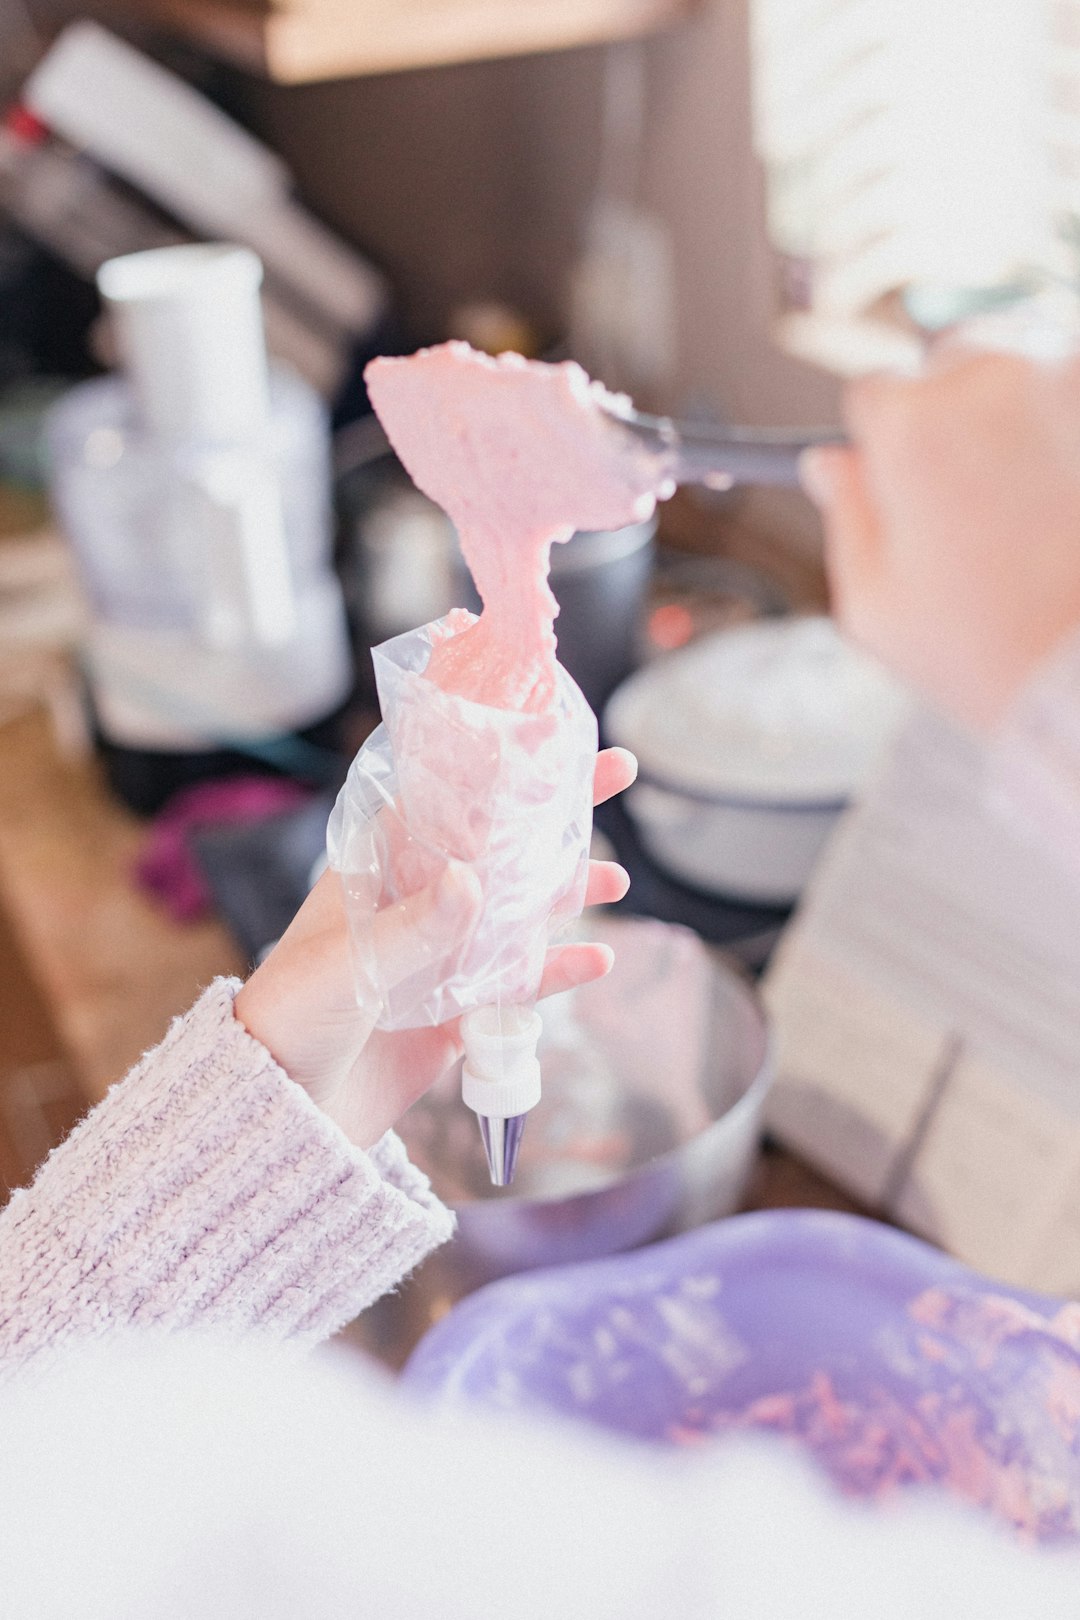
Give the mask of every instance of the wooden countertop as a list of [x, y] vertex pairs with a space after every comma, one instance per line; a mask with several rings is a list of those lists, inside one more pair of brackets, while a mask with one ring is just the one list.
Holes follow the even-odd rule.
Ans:
[[300, 83], [562, 49], [633, 37], [662, 27], [691, 12], [698, 0], [423, 0], [203, 0], [110, 0], [110, 7], [152, 17], [216, 55], [281, 83]]

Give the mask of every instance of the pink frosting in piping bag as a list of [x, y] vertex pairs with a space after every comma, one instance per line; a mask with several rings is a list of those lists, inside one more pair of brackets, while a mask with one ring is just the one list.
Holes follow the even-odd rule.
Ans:
[[403, 358], [379, 358], [365, 372], [371, 400], [397, 454], [419, 488], [449, 513], [485, 609], [476, 623], [437, 645], [426, 674], [445, 691], [496, 708], [543, 712], [553, 699], [556, 602], [548, 586], [549, 548], [579, 530], [615, 529], [650, 516], [658, 496], [669, 492], [653, 458], [624, 439], [598, 407], [609, 395], [573, 362], [547, 366], [509, 353], [494, 359], [456, 341]]
[[478, 618], [461, 610], [372, 650], [384, 722], [355, 759], [327, 829], [332, 865], [342, 874], [357, 956], [365, 961], [373, 912], [433, 882], [450, 859], [468, 862], [479, 881], [484, 902], [471, 935], [401, 985], [381, 988], [381, 1028], [416, 1028], [482, 1009], [529, 1005], [537, 994], [552, 928], [580, 912], [585, 895], [597, 737], [595, 716], [554, 656], [556, 603], [547, 583], [551, 546], [580, 529], [611, 529], [648, 516], [669, 485], [657, 458], [639, 447], [599, 409], [609, 396], [572, 363], [549, 367], [508, 354], [493, 360], [456, 342], [403, 358], [380, 358], [365, 371], [372, 402], [400, 458], [420, 489], [444, 508], [454, 523], [484, 606]]
[[[556, 659], [556, 602], [548, 584], [550, 548], [580, 530], [611, 530], [645, 518], [671, 486], [663, 467], [600, 409], [611, 397], [572, 362], [550, 367], [507, 354], [494, 359], [452, 342], [405, 358], [380, 358], [365, 373], [373, 406], [414, 483], [449, 513], [483, 605], [478, 619], [460, 610], [372, 651], [383, 722], [354, 761], [327, 828], [330, 860], [343, 879], [361, 1000], [375, 984], [383, 1029], [417, 1028], [462, 1016], [463, 1097], [479, 1116], [493, 1181], [509, 1184], [525, 1116], [539, 1098], [538, 1019], [533, 1011], [552, 929], [580, 912], [586, 893], [597, 733], [593, 712]], [[479, 881], [483, 901], [470, 935], [420, 966], [403, 985], [382, 985], [370, 949], [372, 914], [434, 881], [451, 858], [468, 862]]]

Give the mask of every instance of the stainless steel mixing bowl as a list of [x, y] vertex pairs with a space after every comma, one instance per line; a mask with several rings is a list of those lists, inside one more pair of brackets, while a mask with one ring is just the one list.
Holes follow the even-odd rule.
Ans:
[[587, 918], [586, 935], [613, 944], [617, 963], [608, 980], [544, 1004], [544, 1101], [530, 1114], [516, 1180], [508, 1190], [491, 1187], [474, 1118], [460, 1101], [459, 1078], [450, 1075], [404, 1118], [400, 1131], [412, 1157], [458, 1214], [457, 1236], [425, 1263], [399, 1292], [381, 1301], [348, 1331], [353, 1340], [391, 1365], [399, 1365], [425, 1330], [459, 1298], [486, 1282], [511, 1273], [612, 1255], [730, 1213], [738, 1207], [754, 1163], [772, 1070], [765, 1016], [754, 990], [689, 931], [651, 919]]

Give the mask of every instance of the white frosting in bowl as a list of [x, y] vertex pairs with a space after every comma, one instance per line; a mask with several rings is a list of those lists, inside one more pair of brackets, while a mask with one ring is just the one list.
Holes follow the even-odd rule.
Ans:
[[637, 753], [643, 775], [670, 788], [713, 799], [773, 806], [823, 806], [846, 802], [864, 781], [910, 706], [906, 692], [876, 664], [843, 641], [827, 617], [802, 617], [760, 621], [708, 636], [639, 670], [612, 697], [604, 717], [608, 739]]

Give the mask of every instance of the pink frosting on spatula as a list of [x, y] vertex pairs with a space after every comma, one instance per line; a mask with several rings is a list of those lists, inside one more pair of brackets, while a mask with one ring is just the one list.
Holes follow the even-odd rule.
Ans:
[[541, 712], [553, 701], [556, 647], [553, 624], [558, 608], [548, 584], [550, 546], [577, 531], [613, 529], [646, 519], [669, 488], [655, 458], [632, 444], [599, 408], [610, 396], [572, 361], [552, 366], [508, 354], [493, 359], [455, 341], [405, 357], [373, 360], [365, 373], [371, 400], [397, 454], [418, 487], [451, 516], [484, 608], [479, 620], [436, 646], [426, 673], [445, 691], [496, 708]]

